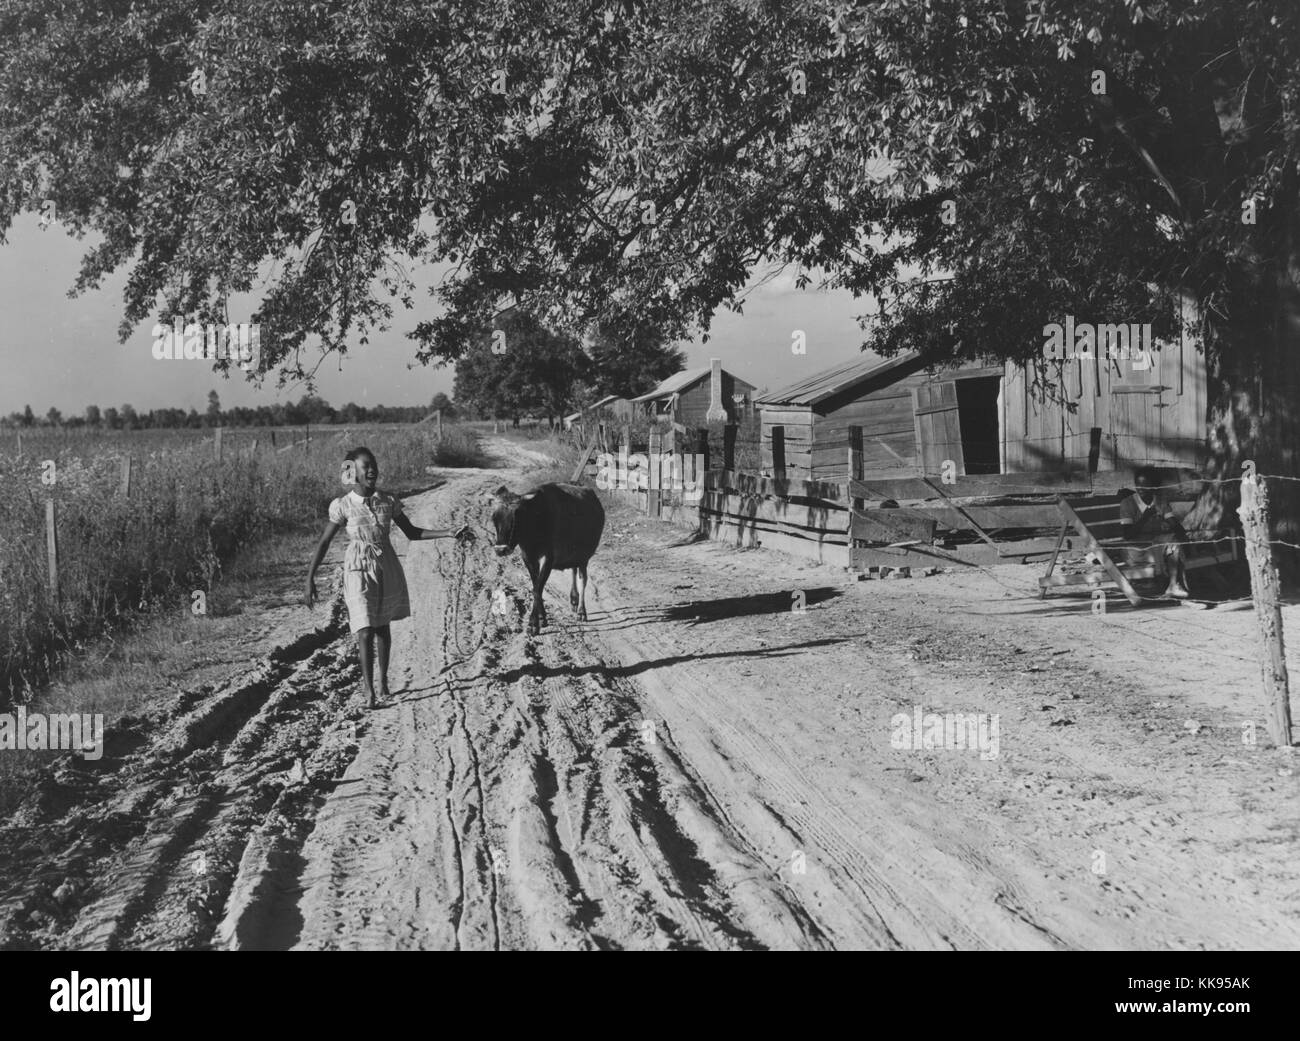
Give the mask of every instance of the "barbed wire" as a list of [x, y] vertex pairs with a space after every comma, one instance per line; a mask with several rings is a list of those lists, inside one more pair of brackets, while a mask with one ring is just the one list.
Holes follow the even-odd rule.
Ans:
[[[962, 495], [959, 485], [940, 485], [951, 490], [946, 497], [966, 503], [972, 499], [995, 499], [1005, 497], [1004, 493], [1025, 488], [1038, 496], [1076, 498], [1117, 497], [1120, 490], [1135, 491], [1121, 484], [1114, 492], [1106, 492], [1096, 496], [1071, 493], [1069, 479], [1065, 477], [1062, 490], [1058, 491], [1043, 483], [1009, 484], [997, 480], [996, 490], [978, 495]], [[1240, 483], [1244, 477], [1217, 478], [1197, 477], [1169, 483], [1146, 486], [1153, 491], [1195, 487], [1210, 484], [1218, 485]], [[928, 479], [940, 482], [942, 474], [900, 474], [895, 476], [881, 476], [850, 479], [864, 485], [898, 483]], [[822, 477], [810, 479], [796, 478], [776, 478], [763, 474], [733, 471], [738, 475], [770, 480], [804, 481], [810, 484], [834, 484], [839, 482]], [[1256, 480], [1300, 481], [1300, 476], [1255, 473]], [[1077, 484], [1094, 483], [1097, 478], [1123, 471], [1097, 471], [1080, 477]], [[986, 475], [962, 475], [970, 478], [988, 477], [992, 479], [1014, 475], [990, 474]], [[1100, 482], [1108, 486], [1115, 484], [1114, 479]], [[938, 494], [927, 499], [942, 499]], [[589, 468], [598, 465], [593, 461], [588, 464]], [[785, 496], [800, 498], [808, 496]], [[715, 472], [716, 468], [705, 472]]]

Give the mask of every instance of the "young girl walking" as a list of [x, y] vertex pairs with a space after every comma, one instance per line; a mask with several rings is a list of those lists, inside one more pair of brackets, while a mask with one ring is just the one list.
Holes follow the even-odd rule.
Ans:
[[346, 527], [349, 540], [344, 560], [344, 597], [357, 646], [370, 709], [376, 706], [376, 679], [380, 699], [389, 697], [387, 674], [391, 641], [390, 623], [410, 616], [409, 600], [404, 571], [390, 541], [390, 527], [393, 523], [411, 540], [467, 537], [468, 525], [455, 530], [419, 529], [408, 520], [398, 498], [375, 490], [379, 469], [374, 454], [362, 446], [347, 453], [340, 470], [341, 482], [352, 490], [330, 503], [327, 523], [312, 559], [307, 580], [306, 603], [311, 608], [317, 600], [314, 574], [340, 527]]

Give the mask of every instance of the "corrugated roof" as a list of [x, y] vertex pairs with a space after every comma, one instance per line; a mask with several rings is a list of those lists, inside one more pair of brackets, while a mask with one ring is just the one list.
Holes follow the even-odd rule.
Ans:
[[627, 400], [618, 395], [610, 394], [578, 411], [564, 417], [565, 421], [576, 419], [587, 413], [609, 406], [612, 403]]
[[866, 352], [862, 357], [830, 367], [785, 387], [768, 393], [756, 400], [755, 404], [813, 405], [868, 379], [881, 375], [917, 359], [920, 355], [915, 351], [903, 353], [888, 360]]
[[635, 402], [644, 402], [658, 399], [679, 391], [693, 384], [702, 378], [710, 375], [711, 367], [707, 367], [681, 371], [668, 377], [652, 390], [631, 400]]

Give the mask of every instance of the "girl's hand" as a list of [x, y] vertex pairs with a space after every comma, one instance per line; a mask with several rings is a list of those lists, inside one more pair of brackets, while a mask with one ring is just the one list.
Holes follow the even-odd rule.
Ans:
[[469, 525], [463, 525], [452, 533], [452, 537], [459, 541], [468, 541], [474, 537]]
[[309, 609], [314, 607], [317, 600], [317, 592], [314, 578], [308, 578], [305, 598], [305, 602]]

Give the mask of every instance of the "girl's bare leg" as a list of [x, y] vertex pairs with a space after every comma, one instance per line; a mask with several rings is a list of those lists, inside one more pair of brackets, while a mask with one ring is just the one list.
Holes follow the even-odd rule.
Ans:
[[374, 628], [374, 637], [376, 654], [378, 697], [386, 699], [390, 694], [387, 678], [389, 655], [391, 644], [391, 634], [389, 625], [385, 625]]
[[372, 679], [373, 667], [373, 648], [372, 637], [375, 629], [367, 627], [360, 630], [355, 634], [363, 678], [368, 700], [368, 707], [375, 708], [376, 698]]

